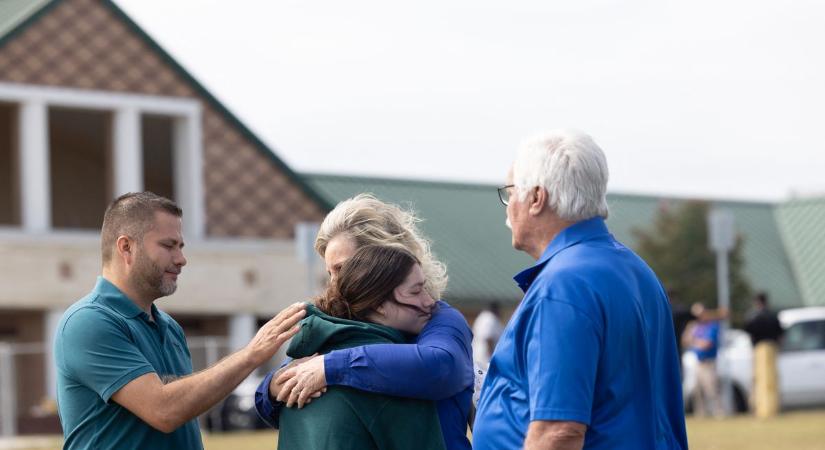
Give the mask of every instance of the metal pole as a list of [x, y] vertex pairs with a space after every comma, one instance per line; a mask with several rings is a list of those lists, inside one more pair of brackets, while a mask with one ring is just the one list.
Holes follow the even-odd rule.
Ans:
[[721, 357], [721, 351], [727, 348], [724, 344], [726, 338], [726, 334], [729, 329], [730, 291], [728, 259], [729, 253], [726, 251], [720, 251], [716, 253], [717, 259], [717, 275], [718, 307], [728, 312], [728, 313], [720, 322], [719, 350], [717, 372], [719, 374], [720, 386], [720, 394], [725, 414], [728, 415], [734, 412], [734, 406], [733, 395], [730, 376], [729, 357]]
[[[717, 253], [717, 277], [718, 299], [718, 308], [730, 309], [729, 271], [728, 264], [728, 252], [721, 251]], [[722, 322], [726, 324], [729, 322], [727, 316]]]
[[303, 222], [296, 224], [295, 230], [296, 252], [298, 260], [305, 265], [306, 271], [306, 289], [307, 297], [310, 298], [316, 294], [318, 290], [318, 271], [317, 266], [320, 261], [314, 250], [314, 242], [320, 226], [318, 223]]
[[9, 437], [16, 435], [16, 384], [14, 352], [12, 346], [7, 343], [0, 342], [0, 436]]
[[[728, 262], [729, 253], [734, 249], [736, 240], [733, 214], [729, 210], [718, 208], [712, 208], [708, 215], [709, 237], [709, 245], [716, 255], [718, 308], [730, 312], [730, 282]], [[725, 344], [725, 336], [729, 326], [727, 314], [720, 322], [720, 329], [718, 341], [717, 366], [717, 372], [720, 382], [719, 386], [723, 409], [726, 414], [732, 412], [732, 393], [730, 381], [729, 356], [721, 353], [727, 348]]]
[[206, 361], [206, 366], [207, 368], [212, 366], [218, 362], [219, 356], [218, 346], [219, 346], [218, 340], [214, 336], [209, 336], [205, 339]]
[[[206, 365], [207, 368], [211, 367], [218, 362], [219, 358], [218, 346], [219, 344], [217, 339], [212, 336], [208, 336], [204, 341]], [[209, 413], [212, 423], [212, 430], [223, 430], [224, 426], [222, 422], [222, 415], [221, 413], [223, 402], [220, 402], [218, 407], [212, 407]]]

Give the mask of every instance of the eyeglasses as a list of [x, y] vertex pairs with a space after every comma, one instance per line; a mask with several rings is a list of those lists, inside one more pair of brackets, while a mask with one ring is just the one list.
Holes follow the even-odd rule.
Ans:
[[508, 206], [510, 199], [510, 192], [508, 189], [514, 187], [514, 183], [497, 188], [498, 195], [500, 200], [503, 205]]

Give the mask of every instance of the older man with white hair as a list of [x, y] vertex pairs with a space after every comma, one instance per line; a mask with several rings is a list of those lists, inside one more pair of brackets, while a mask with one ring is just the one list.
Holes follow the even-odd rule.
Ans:
[[512, 230], [512, 246], [536, 258], [537, 263], [514, 277], [525, 295], [496, 346], [482, 391], [474, 428], [474, 449], [687, 449], [677, 350], [669, 303], [659, 280], [643, 260], [612, 237], [605, 224], [608, 213], [606, 198], [608, 170], [604, 153], [588, 135], [568, 131], [556, 131], [525, 141], [508, 175], [507, 185], [499, 189], [500, 200], [506, 205], [507, 224]]

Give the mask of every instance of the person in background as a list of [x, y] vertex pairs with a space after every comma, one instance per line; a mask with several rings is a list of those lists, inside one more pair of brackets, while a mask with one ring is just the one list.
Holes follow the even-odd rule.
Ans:
[[473, 356], [476, 363], [484, 370], [488, 367], [490, 359], [503, 329], [500, 317], [500, 312], [498, 302], [491, 302], [486, 309], [482, 310], [476, 318], [473, 324]]
[[716, 417], [722, 416], [724, 412], [720, 392], [716, 361], [719, 349], [721, 324], [717, 317], [710, 313], [700, 301], [692, 305], [691, 311], [697, 319], [693, 325], [688, 327], [686, 331], [688, 348], [696, 355], [698, 362], [696, 370], [697, 387], [694, 391], [694, 415], [703, 416], [708, 413]]
[[752, 401], [753, 410], [756, 416], [762, 418], [774, 416], [779, 412], [780, 402], [776, 361], [779, 342], [784, 332], [776, 313], [769, 308], [768, 295], [761, 291], [753, 298], [753, 309], [746, 318], [745, 331], [749, 333], [753, 346], [753, 363], [754, 385]]
[[[690, 306], [686, 305], [678, 293], [674, 290], [668, 290], [667, 293], [671, 306], [676, 340], [678, 347], [681, 365], [681, 359], [685, 352], [685, 347], [689, 345], [689, 339], [686, 338], [686, 330], [691, 329], [695, 324], [698, 317], [694, 315]], [[706, 319], [717, 320], [725, 320], [728, 316], [728, 312], [725, 308], [713, 309], [704, 308], [702, 313]]]

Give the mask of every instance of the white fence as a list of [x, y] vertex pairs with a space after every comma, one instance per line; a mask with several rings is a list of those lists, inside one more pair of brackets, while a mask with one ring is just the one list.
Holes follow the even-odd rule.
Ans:
[[[17, 436], [21, 419], [35, 420], [39, 417], [54, 417], [56, 402], [51, 403], [52, 411], [48, 405], [42, 405], [42, 399], [47, 398], [50, 390], [47, 385], [46, 364], [54, 364], [46, 356], [48, 348], [42, 343], [14, 343], [0, 342], [0, 437]], [[194, 371], [198, 371], [213, 365], [229, 353], [228, 339], [221, 336], [190, 337], [188, 341]], [[209, 415], [213, 424], [220, 424], [220, 404], [200, 418], [203, 423]]]

